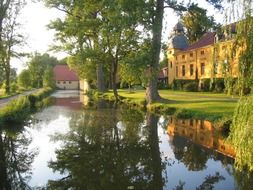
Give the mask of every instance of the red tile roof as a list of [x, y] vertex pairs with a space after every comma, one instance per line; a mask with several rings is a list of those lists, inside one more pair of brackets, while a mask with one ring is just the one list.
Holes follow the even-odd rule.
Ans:
[[69, 69], [70, 68], [66, 65], [56, 65], [53, 70], [54, 74], [54, 79], [57, 81], [79, 81], [79, 79], [75, 72]]
[[206, 33], [196, 42], [184, 49], [184, 51], [187, 51], [200, 48], [206, 46], [213, 44], [214, 44], [215, 36], [216, 33], [214, 32], [208, 32]]

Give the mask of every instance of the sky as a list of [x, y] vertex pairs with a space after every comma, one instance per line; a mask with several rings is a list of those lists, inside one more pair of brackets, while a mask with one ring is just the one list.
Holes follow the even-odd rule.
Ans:
[[[64, 53], [59, 53], [49, 52], [49, 48], [54, 42], [54, 30], [48, 30], [47, 26], [50, 22], [50, 20], [54, 20], [57, 18], [62, 18], [65, 16], [62, 12], [55, 9], [50, 9], [44, 6], [43, 2], [33, 2], [29, 1], [22, 11], [20, 17], [20, 21], [22, 25], [22, 32], [26, 38], [26, 45], [22, 46], [22, 51], [29, 53], [35, 52], [44, 53], [48, 53], [53, 56], [58, 57], [56, 58], [61, 59], [68, 55]], [[173, 28], [178, 21], [178, 16], [171, 10], [167, 9], [166, 11], [165, 9], [163, 40], [166, 43], [171, 32]], [[202, 7], [208, 9], [208, 15], [214, 15], [216, 19], [222, 22], [224, 16], [211, 8], [204, 0], [197, 0], [198, 4]], [[26, 66], [28, 60], [26, 57], [21, 59], [12, 59], [11, 62], [12, 67], [16, 68], [19, 74]]]

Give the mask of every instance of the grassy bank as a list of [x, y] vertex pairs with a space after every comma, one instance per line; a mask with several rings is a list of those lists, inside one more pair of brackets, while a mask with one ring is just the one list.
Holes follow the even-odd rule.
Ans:
[[40, 90], [35, 93], [25, 96], [19, 97], [9, 102], [7, 105], [0, 109], [0, 123], [11, 122], [16, 123], [20, 123], [24, 121], [29, 115], [39, 107], [43, 99], [50, 95], [53, 91], [51, 88], [45, 88]]
[[[153, 112], [163, 114], [173, 114], [180, 118], [188, 118], [205, 119], [211, 121], [216, 121], [223, 118], [232, 118], [233, 113], [238, 101], [238, 97], [230, 97], [224, 94], [218, 94], [202, 92], [186, 92], [166, 90], [159, 90], [160, 94], [163, 99], [162, 101], [153, 103], [146, 108]], [[145, 90], [140, 90], [130, 93], [126, 90], [119, 90], [119, 94], [122, 98], [122, 102], [134, 106], [142, 108], [146, 107], [145, 106]], [[110, 91], [102, 95], [96, 95], [102, 98], [114, 100], [113, 93]]]

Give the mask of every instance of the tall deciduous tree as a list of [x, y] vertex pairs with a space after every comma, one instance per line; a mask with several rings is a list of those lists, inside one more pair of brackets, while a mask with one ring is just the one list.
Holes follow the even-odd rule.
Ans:
[[58, 60], [54, 57], [52, 57], [48, 54], [43, 54], [35, 53], [31, 58], [27, 65], [30, 73], [31, 79], [31, 83], [32, 87], [39, 88], [43, 86], [43, 79], [44, 75], [48, 70], [52, 70], [55, 65], [58, 64]]
[[[99, 38], [102, 22], [101, 18], [101, 13], [103, 6], [103, 1], [86, 1], [80, 0], [70, 3], [65, 1], [59, 0], [57, 1], [47, 0], [46, 3], [49, 7], [55, 8], [66, 13], [66, 17], [62, 20], [58, 19], [52, 22], [49, 26], [57, 31], [56, 39], [62, 44], [56, 48], [55, 46], [56, 50], [62, 50], [67, 52], [71, 57], [69, 64], [73, 69], [77, 71], [80, 77], [87, 78], [91, 79], [91, 75], [87, 74], [87, 72], [93, 72], [95, 67], [95, 69], [97, 86], [98, 90], [102, 92], [105, 91], [105, 81], [103, 69], [104, 59], [104, 48], [101, 44], [101, 38]], [[86, 70], [87, 68], [92, 70]]]
[[0, 0], [0, 63], [2, 66], [4, 70], [5, 78], [6, 89], [6, 93], [10, 93], [10, 74], [11, 70], [10, 65], [10, 61], [12, 57], [18, 57], [22, 55], [22, 54], [15, 51], [14, 48], [23, 44], [24, 40], [22, 35], [18, 33], [18, 29], [20, 25], [17, 20], [21, 10], [26, 2], [23, 0]]
[[[62, 44], [61, 49], [67, 51], [72, 57], [72, 62], [71, 66], [76, 67], [82, 76], [86, 76], [88, 72], [91, 72], [96, 65], [97, 85], [98, 91], [104, 91], [104, 87], [103, 82], [105, 81], [103, 69], [106, 66], [110, 72], [110, 80], [116, 100], [118, 99], [117, 86], [118, 63], [131, 51], [135, 51], [139, 40], [139, 36], [137, 28], [138, 24], [137, 19], [138, 10], [135, 5], [140, 3], [132, 0], [120, 1], [108, 1], [104, 0], [98, 1], [88, 1], [80, 0], [70, 4], [63, 1], [46, 1], [49, 5], [67, 13], [64, 21], [60, 20], [56, 20], [49, 26], [57, 30], [57, 38]], [[84, 70], [90, 67], [92, 70]]]
[[[253, 26], [252, 12], [253, 0], [237, 0], [231, 2], [232, 6], [236, 5], [240, 8], [238, 5], [242, 5], [242, 10], [238, 11], [237, 9], [233, 11], [242, 13], [240, 14], [237, 19], [243, 19], [238, 22], [236, 28], [237, 32], [234, 46], [236, 51], [240, 52], [239, 56], [238, 67], [239, 74], [237, 87], [241, 96], [245, 94], [245, 90], [250, 90], [252, 95], [253, 85]], [[237, 154], [235, 162], [237, 168], [241, 171], [247, 168], [251, 171], [253, 171], [253, 159], [252, 142], [253, 132], [252, 128], [253, 122], [252, 116], [253, 112], [253, 95], [241, 98], [235, 111], [230, 133], [229, 137], [235, 149]]]
[[27, 88], [31, 86], [31, 78], [29, 70], [24, 70], [19, 74], [18, 79], [18, 85], [24, 88]]
[[[151, 56], [151, 62], [147, 70], [149, 77], [146, 93], [146, 97], [147, 103], [151, 103], [160, 99], [157, 86], [157, 79], [159, 64], [161, 45], [161, 38], [163, 25], [163, 21], [164, 9], [166, 8], [170, 8], [174, 10], [175, 11], [186, 11], [186, 7], [185, 6], [184, 7], [182, 1], [181, 3], [177, 1], [171, 0], [157, 0], [153, 1], [145, 1], [149, 6], [150, 8], [149, 21], [147, 25], [150, 30], [150, 32], [152, 35]], [[211, 4], [215, 6], [214, 7], [218, 9], [222, 8], [221, 4], [222, 0], [206, 0], [206, 1]]]
[[186, 12], [181, 18], [186, 29], [186, 35], [190, 43], [192, 43], [198, 40], [204, 34], [210, 29], [216, 29], [217, 26], [214, 20], [213, 16], [207, 16], [207, 10], [202, 8], [197, 5], [199, 4], [192, 3], [188, 8]]

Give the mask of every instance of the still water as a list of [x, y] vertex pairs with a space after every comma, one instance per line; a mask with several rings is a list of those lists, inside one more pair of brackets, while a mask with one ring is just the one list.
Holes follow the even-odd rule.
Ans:
[[214, 189], [218, 190], [253, 189], [253, 179], [251, 175], [236, 171], [233, 167], [235, 153], [232, 147], [226, 142], [222, 136], [213, 129], [212, 124], [207, 121], [189, 120], [180, 120], [167, 116], [156, 116], [152, 114], [124, 108], [113, 108], [109, 103], [103, 102], [94, 103], [93, 106], [83, 107], [87, 103], [87, 99], [75, 92], [70, 93], [66, 91], [54, 94], [54, 104], [33, 115], [30, 121], [21, 128], [10, 130], [10, 126], [2, 127], [0, 138], [0, 189], [54, 189], [107, 190], [126, 190], [130, 189], [143, 190], [178, 190], [182, 189], [189, 190], [205, 190]]

